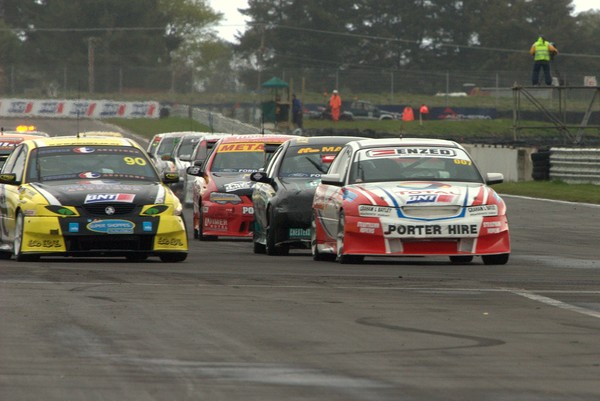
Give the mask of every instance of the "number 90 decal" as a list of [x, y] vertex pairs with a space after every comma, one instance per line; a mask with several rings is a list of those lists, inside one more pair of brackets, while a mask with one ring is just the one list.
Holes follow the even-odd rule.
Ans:
[[134, 158], [132, 157], [124, 157], [124, 162], [128, 165], [135, 165], [144, 166], [148, 163], [143, 158], [139, 157]]

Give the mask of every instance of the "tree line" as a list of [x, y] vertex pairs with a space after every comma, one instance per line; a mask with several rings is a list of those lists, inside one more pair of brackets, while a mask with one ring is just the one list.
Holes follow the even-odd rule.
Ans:
[[[160, 75], [167, 86], [179, 91], [219, 91], [240, 88], [255, 89], [261, 81], [288, 70], [290, 76], [318, 78], [321, 70], [336, 71], [352, 77], [352, 83], [360, 87], [360, 73], [414, 72], [467, 71], [472, 74], [506, 71], [529, 71], [532, 62], [527, 50], [540, 34], [556, 44], [560, 53], [558, 61], [562, 71], [594, 75], [600, 66], [600, 13], [592, 11], [574, 15], [571, 0], [378, 0], [249, 0], [247, 8], [241, 10], [249, 24], [247, 29], [238, 35], [238, 44], [227, 43], [217, 37], [213, 28], [223, 16], [211, 9], [206, 0], [0, 0], [0, 66], [4, 73], [4, 92], [6, 92], [9, 68], [32, 69], [30, 79], [49, 80], [45, 75], [59, 76], [64, 67], [79, 68], [82, 76], [88, 75], [91, 64], [108, 77], [98, 80], [98, 91], [103, 91], [103, 82], [114, 81], [116, 68], [135, 66], [168, 73]], [[155, 83], [157, 79], [149, 71], [145, 79]], [[146, 85], [143, 74], [139, 74], [140, 86]]]

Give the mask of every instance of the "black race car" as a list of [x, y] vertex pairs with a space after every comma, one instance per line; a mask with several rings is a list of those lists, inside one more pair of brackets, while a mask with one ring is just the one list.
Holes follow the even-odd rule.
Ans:
[[311, 235], [310, 230], [312, 201], [315, 190], [320, 181], [321, 175], [326, 173], [332, 161], [347, 142], [365, 138], [349, 137], [303, 137], [291, 140], [281, 145], [271, 159], [265, 170], [250, 174], [250, 180], [257, 182], [253, 190], [252, 199], [254, 207], [254, 227], [253, 240], [255, 253], [266, 253], [270, 255], [284, 255], [288, 253], [291, 246], [305, 248], [309, 248]]

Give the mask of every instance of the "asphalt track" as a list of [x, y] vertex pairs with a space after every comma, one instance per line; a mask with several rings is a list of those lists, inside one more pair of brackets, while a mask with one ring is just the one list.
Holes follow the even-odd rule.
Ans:
[[313, 261], [306, 250], [293, 251], [287, 258], [253, 254], [248, 240], [222, 240], [207, 242], [190, 240], [190, 255], [184, 263], [165, 264], [154, 258], [142, 263], [128, 263], [121, 259], [90, 259], [52, 258], [30, 263], [0, 260], [0, 400], [205, 400], [216, 401], [325, 400], [329, 401], [446, 400], [599, 400], [600, 396], [600, 209], [596, 206], [507, 197], [513, 252], [506, 266], [485, 266], [478, 258], [470, 265], [450, 265], [445, 258], [368, 258], [362, 266]]

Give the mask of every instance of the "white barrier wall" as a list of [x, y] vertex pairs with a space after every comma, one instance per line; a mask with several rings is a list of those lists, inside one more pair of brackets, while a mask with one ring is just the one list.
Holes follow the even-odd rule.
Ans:
[[21, 99], [0, 99], [0, 117], [29, 117], [52, 118], [93, 118], [97, 119], [106, 118], [159, 118], [159, 103], [155, 101], [137, 102], [130, 102], [106, 100], [65, 100]]
[[532, 170], [531, 153], [537, 149], [531, 148], [514, 148], [489, 145], [482, 145], [462, 144], [472, 157], [483, 174], [490, 172], [504, 173], [504, 182], [523, 181], [532, 180]]

